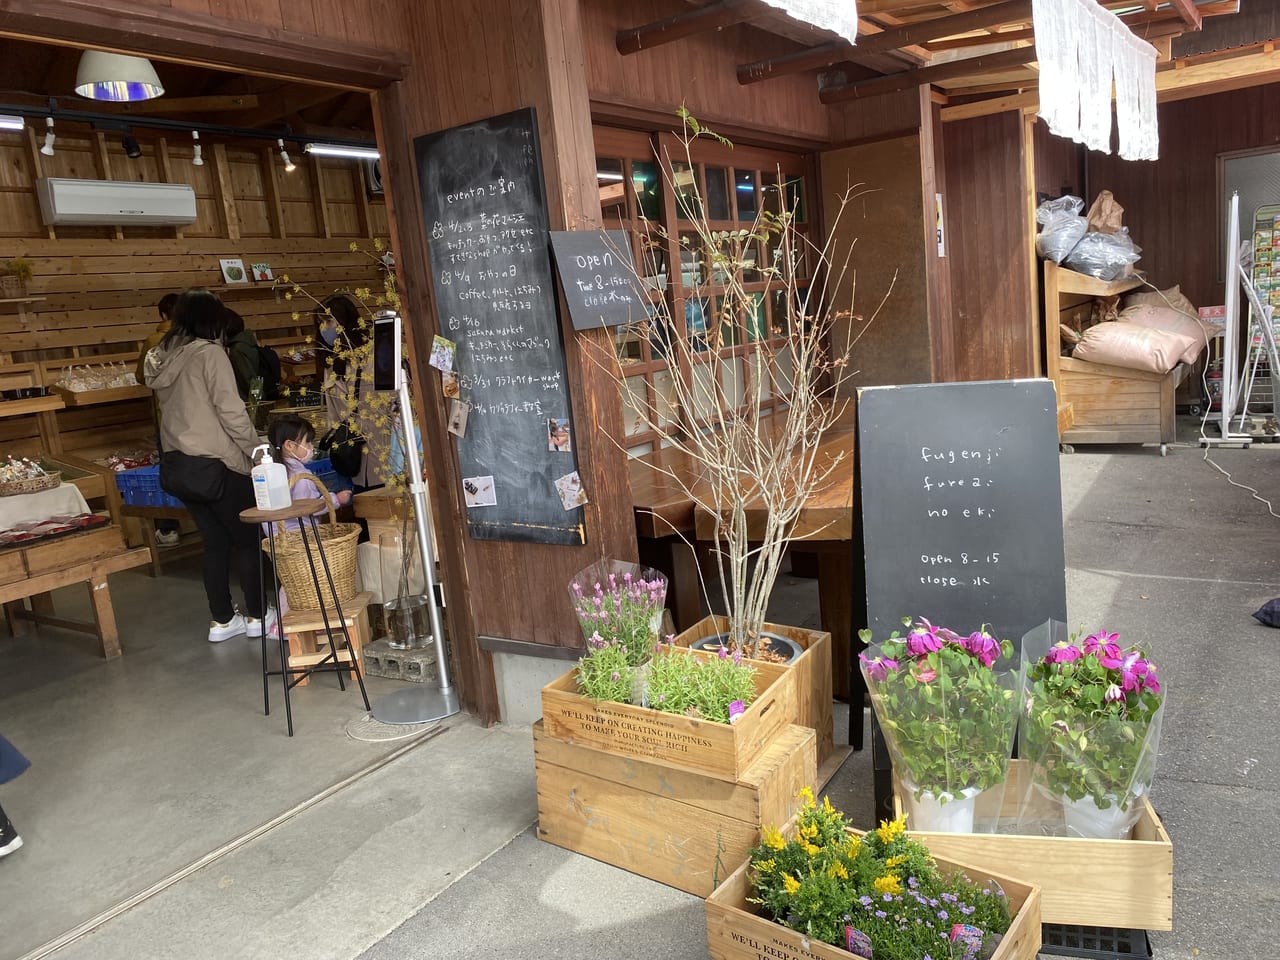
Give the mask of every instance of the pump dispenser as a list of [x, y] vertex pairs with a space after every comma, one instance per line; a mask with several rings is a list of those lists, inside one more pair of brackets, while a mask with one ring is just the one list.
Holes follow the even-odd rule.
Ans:
[[269, 446], [264, 444], [254, 448], [254, 454], [262, 451], [261, 459], [251, 472], [251, 476], [257, 509], [264, 510], [277, 510], [289, 507], [292, 503], [287, 468], [281, 463], [276, 463], [271, 456]]

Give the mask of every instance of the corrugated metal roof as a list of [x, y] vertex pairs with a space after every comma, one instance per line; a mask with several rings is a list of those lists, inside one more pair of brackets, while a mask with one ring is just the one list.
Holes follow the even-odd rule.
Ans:
[[1280, 3], [1275, 0], [1241, 0], [1241, 11], [1235, 14], [1204, 19], [1201, 31], [1188, 33], [1174, 39], [1171, 47], [1174, 59], [1242, 47], [1280, 38]]

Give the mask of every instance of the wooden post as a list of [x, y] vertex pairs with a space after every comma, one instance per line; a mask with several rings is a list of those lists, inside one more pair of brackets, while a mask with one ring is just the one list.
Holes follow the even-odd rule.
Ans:
[[273, 237], [287, 238], [287, 227], [284, 216], [280, 187], [280, 174], [274, 150], [265, 146], [260, 152], [260, 158], [266, 202]]
[[241, 226], [239, 214], [236, 207], [233, 182], [230, 175], [229, 164], [224, 143], [213, 144], [212, 152], [213, 180], [216, 197], [220, 206], [227, 239], [234, 240], [241, 240]]
[[[95, 153], [101, 178], [105, 180], [112, 180], [110, 161], [105, 139], [105, 134], [101, 131], [95, 131], [94, 136]], [[120, 240], [124, 239], [123, 226], [117, 225], [112, 228], [114, 239]]]
[[327, 203], [327, 193], [324, 183], [322, 161], [319, 156], [310, 155], [312, 160], [311, 169], [313, 198], [317, 216], [317, 224], [321, 231], [321, 236], [327, 239], [332, 238], [332, 230], [330, 216]]
[[[42, 156], [39, 151], [37, 136], [33, 125], [27, 125], [26, 129], [33, 183], [43, 175], [43, 167]], [[47, 234], [49, 239], [56, 239], [56, 233], [53, 225], [46, 225]]]
[[[186, 182], [181, 180], [175, 181], [167, 138], [161, 137], [156, 141], [157, 147], [157, 157], [160, 174], [163, 181], [167, 183]], [[184, 235], [183, 228], [176, 225], [173, 229], [175, 239], [183, 239]]]
[[104, 659], [112, 659], [121, 655], [118, 631], [113, 609], [107, 577], [103, 574], [87, 583], [93, 610], [94, 620], [98, 636], [100, 640]]

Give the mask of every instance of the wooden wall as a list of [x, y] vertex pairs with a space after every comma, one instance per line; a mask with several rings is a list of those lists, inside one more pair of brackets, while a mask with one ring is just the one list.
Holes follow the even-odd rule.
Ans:
[[[859, 371], [853, 382], [855, 386], [931, 382], [934, 378], [926, 261], [923, 246], [925, 214], [921, 170], [921, 138], [917, 134], [828, 151], [821, 155], [822, 202], [829, 210], [847, 184], [862, 184], [836, 229], [838, 248], [842, 250], [854, 243], [850, 269], [834, 299], [845, 304], [854, 293], [854, 309], [870, 322], [854, 349], [852, 365]], [[932, 195], [928, 205], [930, 223], [933, 218]]]
[[1053, 197], [1059, 197], [1065, 188], [1071, 194], [1086, 200], [1086, 208], [1090, 198], [1083, 198], [1084, 148], [1073, 141], [1052, 135], [1043, 121], [1037, 120], [1034, 125], [1033, 143], [1035, 170], [1035, 188], [1038, 194], [1047, 194]]
[[683, 102], [698, 119], [715, 126], [740, 125], [756, 132], [746, 139], [768, 144], [771, 130], [786, 142], [801, 138], [829, 141], [832, 111], [820, 102], [816, 83], [811, 75], [788, 76], [744, 87], [737, 82], [736, 65], [799, 49], [799, 45], [742, 25], [704, 33], [625, 56], [618, 53], [615, 44], [616, 31], [655, 21], [691, 9], [683, 0], [581, 0], [581, 12], [587, 83], [597, 118], [612, 119], [606, 106], [637, 109], [647, 115], [669, 116], [673, 129], [679, 129], [675, 111]]
[[952, 350], [955, 364], [952, 374], [956, 380], [998, 379], [1035, 376], [1035, 315], [1027, 231], [1027, 200], [1023, 145], [1023, 120], [1018, 110], [985, 117], [946, 123], [943, 128], [947, 193], [947, 239], [952, 297]]
[[1225, 295], [1221, 280], [1219, 226], [1223, 219], [1217, 175], [1218, 153], [1280, 145], [1280, 83], [1159, 105], [1160, 160], [1153, 162], [1133, 162], [1092, 152], [1087, 155], [1090, 194], [1109, 188], [1125, 210], [1125, 223], [1143, 252], [1138, 268], [1146, 271], [1151, 282], [1162, 288], [1178, 283], [1195, 306], [1221, 304]]
[[[189, 139], [175, 143], [138, 133], [144, 156], [130, 161], [117, 141], [82, 131], [61, 124], [54, 157], [40, 156], [29, 133], [0, 133], [0, 257], [24, 256], [32, 260], [31, 296], [45, 298], [19, 309], [13, 304], [0, 306], [0, 363], [39, 363], [49, 384], [66, 364], [131, 361], [158, 321], [155, 303], [166, 293], [192, 286], [213, 287], [265, 344], [298, 346], [309, 331], [310, 315], [302, 301], [291, 301], [269, 283], [224, 284], [218, 260], [231, 257], [270, 264], [277, 278], [285, 274], [321, 298], [337, 290], [380, 284], [380, 269], [368, 255], [348, 250], [353, 240], [388, 236], [385, 203], [368, 200], [359, 163], [299, 156], [293, 174], [282, 172], [277, 153], [255, 142], [205, 145], [205, 165], [193, 167]], [[197, 194], [198, 221], [183, 227], [46, 226], [42, 223], [34, 186], [35, 176], [190, 183]], [[151, 434], [149, 405], [144, 401], [58, 413], [59, 427], [67, 450], [97, 450]], [[7, 454], [37, 449], [34, 418], [0, 420], [0, 443]]]

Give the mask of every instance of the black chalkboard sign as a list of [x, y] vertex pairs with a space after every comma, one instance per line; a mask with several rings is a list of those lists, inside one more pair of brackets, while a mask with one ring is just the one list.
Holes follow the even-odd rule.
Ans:
[[436, 304], [443, 336], [457, 343], [454, 360], [461, 396], [472, 408], [458, 450], [470, 534], [473, 538], [564, 544], [584, 544], [583, 510], [574, 498], [580, 494], [564, 350], [547, 239], [548, 224], [535, 111], [530, 108], [416, 138], [415, 145]]
[[1055, 392], [1048, 380], [1018, 380], [864, 388], [858, 398], [859, 446], [868, 619], [874, 642], [883, 641], [908, 616], [921, 616], [965, 634], [987, 624], [998, 637], [1016, 642], [1025, 632], [1051, 618], [1066, 621], [1064, 553]]
[[649, 316], [645, 299], [641, 292], [628, 236], [623, 230], [551, 232], [551, 241], [563, 293], [575, 331], [632, 323]]

